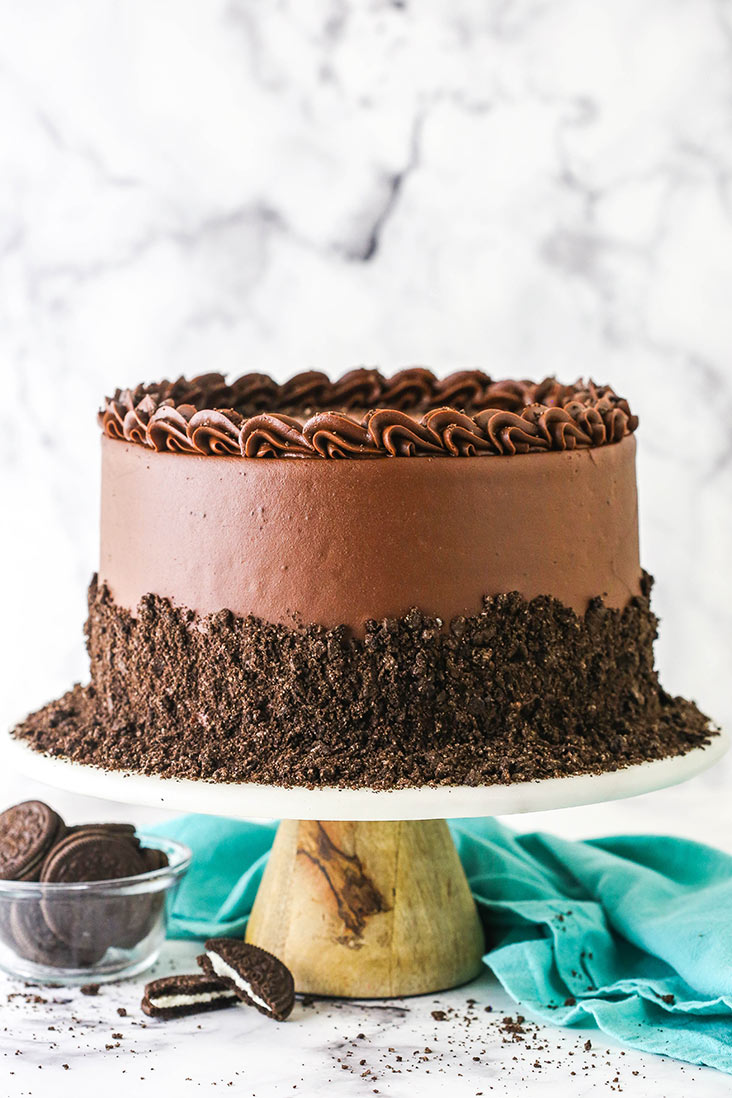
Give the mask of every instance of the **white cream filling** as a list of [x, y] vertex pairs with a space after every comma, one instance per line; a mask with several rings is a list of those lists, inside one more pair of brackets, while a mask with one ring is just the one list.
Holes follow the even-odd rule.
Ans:
[[239, 973], [215, 953], [207, 951], [207, 954], [216, 975], [229, 979], [255, 1004], [262, 1007], [267, 1013], [272, 1014], [272, 1010], [269, 1004], [255, 994], [252, 989], [250, 984], [243, 979]]
[[220, 991], [203, 992], [195, 994], [176, 994], [156, 996], [148, 998], [153, 1007], [161, 1009], [168, 1009], [183, 1006], [205, 1003], [224, 998], [236, 998], [234, 991]]

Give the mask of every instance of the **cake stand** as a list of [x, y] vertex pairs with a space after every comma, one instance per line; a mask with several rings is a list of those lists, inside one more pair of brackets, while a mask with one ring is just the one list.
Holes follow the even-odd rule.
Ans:
[[438, 991], [467, 982], [479, 973], [484, 948], [483, 929], [446, 822], [448, 818], [493, 816], [591, 804], [654, 791], [683, 782], [718, 762], [730, 744], [722, 733], [705, 746], [678, 757], [642, 763], [616, 772], [483, 787], [427, 787], [392, 791], [284, 788], [250, 784], [218, 784], [108, 771], [38, 754], [8, 735], [3, 754], [8, 765], [40, 781], [75, 793], [147, 806], [241, 818], [282, 818], [247, 928], [247, 940], [277, 955], [292, 969], [298, 992], [349, 997], [389, 997]]

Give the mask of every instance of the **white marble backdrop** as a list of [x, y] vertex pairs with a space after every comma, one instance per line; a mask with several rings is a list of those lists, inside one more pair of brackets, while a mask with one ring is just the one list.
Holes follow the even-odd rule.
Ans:
[[267, 369], [282, 377], [303, 366], [335, 371], [361, 363], [392, 369], [417, 362], [443, 370], [478, 365], [498, 375], [589, 375], [628, 394], [639, 416], [643, 563], [657, 576], [656, 606], [663, 619], [658, 658], [668, 688], [688, 694], [732, 728], [732, 364], [732, 4], [727, 0], [289, 0], [0, 0], [0, 321], [2, 528], [2, 725], [63, 690], [86, 671], [81, 635], [86, 585], [96, 559], [98, 433], [94, 416], [102, 394], [115, 386], [189, 371]]

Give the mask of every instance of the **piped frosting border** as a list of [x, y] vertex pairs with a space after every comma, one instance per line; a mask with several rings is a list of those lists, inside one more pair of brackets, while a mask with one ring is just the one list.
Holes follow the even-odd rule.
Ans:
[[321, 371], [301, 372], [281, 385], [262, 373], [248, 373], [229, 383], [217, 372], [116, 391], [98, 414], [104, 434], [162, 452], [248, 457], [365, 458], [385, 457], [506, 455], [596, 447], [617, 442], [637, 428], [638, 420], [625, 400], [609, 387], [579, 380], [567, 386], [551, 376], [537, 383], [526, 380], [495, 380], [479, 370], [457, 371], [442, 379], [423, 367], [412, 367], [386, 377], [376, 369], [357, 368], [332, 381]]

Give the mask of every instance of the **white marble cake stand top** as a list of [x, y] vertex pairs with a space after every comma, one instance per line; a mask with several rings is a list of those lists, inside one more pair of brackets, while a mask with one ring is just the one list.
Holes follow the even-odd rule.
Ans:
[[8, 764], [27, 776], [74, 793], [145, 806], [239, 818], [269, 818], [367, 821], [437, 819], [495, 816], [579, 806], [625, 798], [665, 788], [692, 778], [718, 761], [730, 746], [726, 733], [715, 736], [707, 747], [694, 749], [685, 755], [643, 763], [612, 772], [542, 780], [508, 785], [424, 787], [382, 791], [368, 789], [288, 788], [247, 783], [229, 784], [161, 777], [106, 770], [39, 754], [7, 734], [2, 753]]

